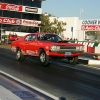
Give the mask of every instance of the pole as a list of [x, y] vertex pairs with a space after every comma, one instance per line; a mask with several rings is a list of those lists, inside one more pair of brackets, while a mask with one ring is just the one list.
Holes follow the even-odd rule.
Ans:
[[39, 27], [39, 34], [40, 32], [40, 25]]
[[80, 8], [80, 21], [82, 18], [81, 19], [82, 15], [83, 10], [84, 9]]
[[80, 9], [80, 21], [81, 19], [81, 7]]

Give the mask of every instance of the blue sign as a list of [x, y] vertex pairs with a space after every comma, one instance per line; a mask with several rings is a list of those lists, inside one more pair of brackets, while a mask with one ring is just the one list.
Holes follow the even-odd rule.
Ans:
[[71, 32], [73, 32], [73, 27], [71, 27]]

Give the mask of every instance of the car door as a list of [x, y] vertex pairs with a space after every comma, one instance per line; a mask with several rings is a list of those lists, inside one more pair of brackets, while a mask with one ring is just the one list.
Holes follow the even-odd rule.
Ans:
[[35, 34], [32, 34], [28, 35], [25, 39], [25, 50], [28, 55], [35, 56], [36, 54], [36, 35]]

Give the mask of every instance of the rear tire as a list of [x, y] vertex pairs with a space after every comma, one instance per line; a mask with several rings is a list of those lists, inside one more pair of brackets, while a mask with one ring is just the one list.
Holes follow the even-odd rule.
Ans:
[[69, 57], [68, 59], [68, 63], [71, 64], [77, 64], [78, 62], [78, 57]]
[[22, 62], [20, 61], [24, 61], [25, 57], [25, 54], [24, 56], [19, 48], [16, 53], [16, 57], [17, 61]]
[[44, 50], [41, 49], [39, 54], [39, 58], [41, 63], [43, 66], [47, 66], [49, 63], [49, 57]]

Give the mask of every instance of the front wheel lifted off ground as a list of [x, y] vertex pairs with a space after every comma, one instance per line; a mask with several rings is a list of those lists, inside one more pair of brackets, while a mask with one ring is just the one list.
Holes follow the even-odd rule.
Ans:
[[39, 57], [40, 61], [43, 66], [47, 66], [49, 63], [49, 57], [44, 50], [40, 50]]
[[25, 58], [25, 54], [24, 56], [19, 48], [16, 53], [16, 59], [19, 61], [24, 61]]

